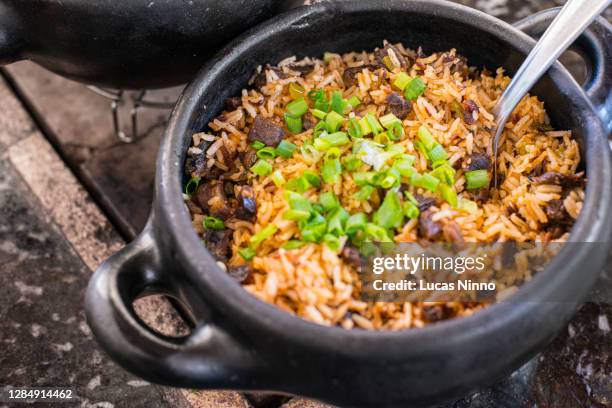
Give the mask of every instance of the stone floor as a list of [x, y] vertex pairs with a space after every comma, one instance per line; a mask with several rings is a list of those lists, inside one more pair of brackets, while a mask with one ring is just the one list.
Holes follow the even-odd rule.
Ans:
[[[120, 248], [142, 228], [148, 214], [152, 191], [155, 156], [167, 114], [164, 110], [143, 110], [140, 116], [140, 133], [135, 143], [125, 145], [114, 137], [108, 100], [78, 84], [53, 75], [26, 61], [4, 69], [0, 81], [0, 386], [66, 385], [76, 388], [83, 407], [250, 407], [321, 408], [322, 404], [301, 399], [225, 392], [178, 390], [151, 385], [130, 375], [115, 364], [98, 348], [85, 322], [82, 309], [83, 293], [91, 272], [106, 258]], [[610, 331], [612, 307], [587, 303], [548, 349], [521, 369], [495, 386], [454, 403], [453, 407], [551, 407], [612, 406], [612, 335]], [[181, 333], [186, 329], [172, 307], [163, 297], [142, 299], [136, 306], [138, 314], [152, 326], [165, 333]], [[460, 0], [464, 3], [511, 21], [562, 1], [508, 0]], [[154, 93], [153, 98], [172, 102], [181, 90], [177, 88]], [[120, 110], [123, 125], [129, 124], [130, 95]]]

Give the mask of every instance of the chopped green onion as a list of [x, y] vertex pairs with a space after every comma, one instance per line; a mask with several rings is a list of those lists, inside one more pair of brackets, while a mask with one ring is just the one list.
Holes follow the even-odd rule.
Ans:
[[324, 91], [320, 91], [320, 92], [319, 96], [315, 99], [315, 101], [314, 105], [315, 109], [326, 112], [330, 111], [329, 110], [329, 101]]
[[298, 249], [307, 244], [303, 242], [298, 240], [291, 240], [281, 247], [287, 250], [293, 250]]
[[185, 188], [185, 194], [189, 196], [191, 196], [196, 191], [199, 186], [202, 177], [194, 176], [189, 181], [186, 185]]
[[344, 121], [344, 117], [342, 116], [338, 113], [334, 111], [333, 111], [328, 114], [327, 115], [325, 120], [326, 122], [326, 127], [328, 132], [332, 133], [338, 131], [342, 125]]
[[370, 113], [368, 113], [365, 117], [365, 118], [370, 130], [375, 134], [381, 133], [384, 130], [374, 115]]
[[407, 85], [404, 90], [404, 95], [406, 99], [411, 100], [415, 100], [422, 95], [426, 88], [425, 84], [420, 77], [416, 77], [410, 81]]
[[458, 201], [457, 195], [453, 187], [446, 184], [439, 184], [438, 188], [443, 199], [449, 203], [453, 208], [457, 207]]
[[447, 153], [443, 147], [439, 144], [436, 144], [429, 152], [428, 157], [429, 155], [429, 159], [433, 162], [436, 162], [446, 160], [448, 157]]
[[389, 235], [388, 231], [384, 228], [380, 226], [373, 223], [367, 223], [364, 230], [366, 234], [369, 238], [374, 240], [378, 242], [392, 242], [393, 240]]
[[353, 117], [349, 119], [349, 123], [348, 132], [351, 137], [356, 138], [361, 138], [363, 135], [363, 131], [361, 125], [360, 125], [358, 120], [354, 117]]
[[285, 189], [287, 190], [294, 191], [299, 193], [303, 193], [308, 190], [309, 186], [310, 188], [310, 184], [305, 177], [299, 177], [289, 180], [285, 185]]
[[367, 117], [362, 117], [358, 122], [359, 125], [362, 131], [362, 136], [365, 136], [371, 133], [372, 133], [372, 129], [370, 127], [366, 118]]
[[273, 159], [276, 157], [276, 153], [275, 148], [271, 147], [264, 147], [266, 148], [259, 149], [256, 154], [258, 158], [263, 159]]
[[277, 147], [275, 153], [280, 156], [284, 158], [290, 158], [294, 155], [293, 154], [297, 147], [296, 145], [292, 143], [285, 140], [281, 140], [281, 141]]
[[300, 117], [304, 115], [308, 110], [308, 105], [304, 98], [300, 98], [290, 103], [286, 106], [287, 112], [291, 115], [296, 117]]
[[341, 248], [342, 244], [338, 237], [331, 234], [325, 234], [323, 237], [323, 241], [328, 248], [329, 248], [333, 251], [338, 252]]
[[214, 217], [210, 216], [206, 216], [203, 221], [203, 226], [205, 229], [214, 230], [221, 230], [225, 228], [225, 224], [224, 223], [221, 219]]
[[287, 220], [298, 221], [305, 221], [309, 219], [311, 214], [311, 213], [307, 211], [290, 209], [283, 214], [283, 218]]
[[314, 140], [313, 145], [316, 150], [321, 151], [327, 151], [331, 146], [328, 141], [321, 137], [328, 134], [327, 132], [323, 132], [319, 137]]
[[382, 132], [374, 136], [373, 140], [377, 143], [384, 145], [386, 145], [390, 144], [392, 140], [386, 132]]
[[474, 214], [478, 212], [478, 206], [476, 202], [467, 199], [461, 198], [458, 202], [457, 208], [461, 210], [465, 211], [471, 214]]
[[244, 260], [249, 261], [256, 256], [256, 252], [255, 249], [251, 248], [250, 246], [239, 251], [239, 254]]
[[250, 238], [250, 245], [252, 248], [256, 248], [265, 240], [271, 236], [277, 231], [277, 227], [273, 224], [270, 224], [264, 228]]
[[294, 116], [288, 113], [284, 113], [284, 117], [287, 127], [290, 132], [294, 134], [298, 134], [302, 132], [302, 121], [301, 117]]
[[356, 156], [351, 154], [351, 155], [346, 156], [344, 160], [344, 165], [347, 170], [348, 171], [352, 172], [356, 170], [362, 165], [362, 161], [357, 157]]
[[440, 182], [437, 178], [428, 174], [421, 174], [414, 172], [410, 179], [410, 184], [416, 187], [420, 187], [425, 188], [436, 193], [437, 187]]
[[328, 221], [327, 232], [334, 235], [339, 236], [344, 235], [345, 226], [349, 216], [348, 212], [343, 208], [339, 206], [336, 209], [332, 210], [328, 216]]
[[418, 130], [418, 135], [419, 139], [428, 153], [430, 151], [436, 146], [437, 142], [429, 130], [424, 126], [420, 126]]
[[348, 105], [347, 101], [343, 99], [342, 92], [340, 91], [335, 91], [332, 93], [331, 102], [331, 110], [341, 115], [345, 113], [346, 112], [344, 112]]
[[304, 211], [308, 212], [312, 212], [312, 206], [309, 200], [301, 195], [292, 191], [285, 191], [286, 199], [291, 209]]
[[307, 162], [312, 164], [317, 163], [320, 158], [321, 154], [312, 144], [305, 144], [301, 146], [300, 151], [302, 156], [305, 160]]
[[289, 93], [292, 99], [296, 100], [304, 97], [305, 88], [300, 85], [294, 82], [289, 84]]
[[402, 91], [406, 88], [407, 85], [411, 82], [411, 78], [404, 72], [400, 72], [395, 78], [395, 79], [392, 84], [398, 89]]
[[487, 170], [482, 169], [478, 170], [469, 171], [465, 173], [466, 183], [466, 189], [476, 189], [486, 187], [490, 184], [490, 179]]
[[413, 195], [413, 194], [408, 191], [405, 191], [404, 194], [405, 196], [409, 201], [410, 202], [417, 206], [419, 205], [418, 201]]
[[315, 118], [323, 120], [324, 119], [326, 118], [327, 112], [317, 109], [313, 109], [312, 114]]
[[353, 180], [357, 186], [362, 186], [370, 184], [374, 184], [374, 180], [375, 174], [374, 172], [357, 172], [353, 173]]
[[379, 118], [380, 123], [382, 124], [385, 129], [389, 129], [393, 124], [398, 123], [401, 125], [402, 122], [392, 113], [383, 116]]
[[356, 96], [352, 96], [352, 97], [348, 99], [348, 102], [353, 109], [357, 107], [361, 104], [361, 100]]
[[368, 200], [375, 189], [376, 188], [370, 185], [364, 185], [360, 190], [353, 194], [352, 198], [358, 201], [364, 201]]
[[319, 199], [319, 203], [323, 206], [324, 210], [329, 211], [339, 207], [340, 205], [339, 201], [335, 194], [332, 192], [325, 192], [320, 195]]
[[262, 177], [268, 175], [271, 171], [272, 173], [273, 166], [265, 160], [263, 159], [259, 159], [250, 169], [253, 173]]
[[328, 158], [324, 160], [321, 172], [322, 177], [325, 183], [333, 184], [339, 181], [342, 170], [342, 167], [339, 158]]
[[404, 133], [403, 127], [402, 127], [401, 123], [395, 123], [389, 127], [387, 131], [387, 134], [390, 139], [394, 141], [400, 140]]
[[329, 143], [330, 146], [340, 146], [349, 143], [349, 139], [346, 133], [344, 132], [337, 132], [329, 134], [321, 135], [319, 138]]
[[419, 217], [420, 212], [419, 208], [414, 203], [410, 201], [407, 201], [402, 204], [403, 211], [406, 216], [407, 217], [411, 219], [415, 219]]
[[357, 213], [350, 216], [346, 222], [345, 231], [347, 235], [353, 235], [358, 232], [364, 230], [365, 226], [367, 222], [367, 218], [366, 214], [362, 213]]
[[305, 180], [307, 180], [310, 185], [317, 188], [321, 186], [321, 180], [317, 173], [313, 171], [309, 170], [305, 170], [302, 176]]
[[385, 228], [398, 228], [402, 223], [404, 215], [402, 209], [401, 203], [398, 197], [398, 194], [393, 191], [388, 191], [380, 207], [374, 214], [372, 220], [374, 223]]
[[283, 186], [286, 182], [286, 181], [281, 172], [279, 170], [272, 172], [271, 178], [274, 183], [277, 187], [279, 187]]
[[383, 176], [379, 182], [379, 186], [385, 189], [390, 189], [390, 188], [399, 186], [401, 177], [401, 174], [396, 170], [391, 168], [386, 171]]
[[327, 126], [326, 122], [322, 121], [318, 123], [317, 124], [314, 128], [314, 130], [313, 135], [316, 137], [320, 136], [320, 134], [327, 131]]
[[415, 171], [413, 167], [414, 160], [413, 156], [406, 155], [407, 157], [395, 160], [392, 167], [399, 172], [401, 176], [406, 177], [410, 177]]
[[314, 213], [311, 219], [301, 225], [300, 231], [303, 240], [309, 242], [319, 242], [325, 233], [326, 232], [327, 224], [325, 217], [318, 213]]
[[449, 185], [453, 185], [455, 181], [455, 170], [446, 162], [433, 169], [429, 174], [437, 178], [442, 182]]
[[258, 150], [265, 147], [266, 145], [262, 142], [258, 140], [256, 140], [252, 142], [251, 145], [255, 150]]

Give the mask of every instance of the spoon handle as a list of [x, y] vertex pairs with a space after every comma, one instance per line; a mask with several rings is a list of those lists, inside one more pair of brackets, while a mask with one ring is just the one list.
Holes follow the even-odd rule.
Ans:
[[534, 47], [495, 106], [493, 110], [497, 120], [498, 126], [502, 128], [497, 134], [495, 140], [495, 155], [498, 140], [504, 125], [513, 110], [523, 97], [557, 59], [591, 23], [601, 13], [611, 4], [612, 0], [568, 0], [568, 1]]

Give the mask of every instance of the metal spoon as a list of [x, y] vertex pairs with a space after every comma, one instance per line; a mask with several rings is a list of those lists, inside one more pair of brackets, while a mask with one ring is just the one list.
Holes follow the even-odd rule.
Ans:
[[506, 122], [516, 106], [536, 82], [558, 58], [590, 24], [593, 20], [611, 4], [612, 0], [569, 0], [542, 36], [519, 69], [493, 109], [497, 125], [493, 146], [494, 168], [494, 182], [497, 187], [497, 154], [499, 142]]

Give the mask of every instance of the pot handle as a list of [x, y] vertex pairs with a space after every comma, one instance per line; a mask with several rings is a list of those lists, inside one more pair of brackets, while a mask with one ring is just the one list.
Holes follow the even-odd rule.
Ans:
[[14, 12], [0, 0], [0, 67], [7, 64], [23, 59], [21, 54], [23, 44], [22, 31], [19, 25], [18, 19]]
[[[592, 102], [608, 133], [612, 132], [612, 94], [610, 90], [612, 86], [612, 68], [611, 64], [612, 58], [612, 26], [603, 18], [599, 16], [576, 41], [574, 45], [587, 62], [590, 69], [589, 76], [583, 87]], [[532, 37], [537, 38], [543, 34], [561, 9], [560, 7], [544, 10], [513, 24], [514, 26]]]
[[245, 347], [239, 344], [229, 335], [213, 324], [200, 324], [186, 337], [177, 339], [161, 335], [148, 327], [138, 318], [131, 304], [144, 290], [148, 294], [169, 294], [164, 288], [170, 287], [161, 271], [159, 251], [149, 224], [138, 238], [106, 261], [96, 270], [88, 286], [85, 301], [85, 309], [88, 323], [103, 349], [125, 368], [148, 381], [171, 386], [184, 387], [197, 387], [218, 389], [229, 388], [237, 389], [248, 388], [249, 379], [253, 379], [255, 371], [261, 376], [262, 370], [255, 370], [255, 360]]

